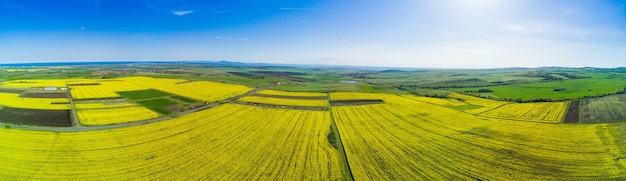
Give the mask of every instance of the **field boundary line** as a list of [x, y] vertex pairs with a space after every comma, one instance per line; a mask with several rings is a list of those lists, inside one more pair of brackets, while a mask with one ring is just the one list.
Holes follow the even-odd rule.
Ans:
[[76, 109], [73, 98], [71, 92], [71, 88], [68, 87], [67, 92], [69, 98], [70, 106], [70, 119], [72, 123], [73, 127], [82, 127], [82, 123], [81, 125], [77, 115]]
[[506, 103], [495, 107], [491, 109], [486, 110], [475, 114], [476, 115], [483, 116], [481, 115], [487, 112], [492, 111], [501, 107], [505, 105], [511, 104], [513, 103], [508, 102], [510, 103]]
[[[140, 125], [154, 123], [162, 121], [166, 121], [171, 119], [177, 117], [215, 107], [224, 104], [229, 103], [249, 94], [253, 94], [259, 91], [267, 88], [267, 86], [262, 87], [258, 87], [247, 92], [236, 96], [212, 103], [209, 103], [199, 107], [179, 113], [172, 115], [155, 118], [141, 121], [125, 123], [117, 124], [106, 125], [90, 126], [86, 126], [80, 125], [79, 121], [76, 114], [74, 113], [77, 125], [75, 125], [71, 115], [72, 127], [59, 127], [37, 126], [19, 125], [4, 123], [0, 122], [0, 126], [7, 127], [7, 126], [13, 129], [31, 130], [42, 131], [65, 132], [74, 132], [94, 130], [112, 129], [117, 128], [127, 127]], [[72, 103], [72, 107], [70, 111], [70, 115], [74, 111], [75, 111], [73, 102], [70, 97], [70, 103]]]
[[336, 135], [336, 139], [339, 143], [339, 151], [342, 156], [343, 163], [346, 170], [345, 172], [348, 172], [348, 174], [344, 173], [347, 177], [346, 180], [352, 181], [354, 180], [353, 176], [344, 146], [343, 142], [342, 142], [340, 134], [336, 124], [332, 110], [332, 107], [330, 103], [331, 99], [330, 98], [330, 93], [327, 92], [328, 109], [331, 121], [331, 126], [332, 130]]

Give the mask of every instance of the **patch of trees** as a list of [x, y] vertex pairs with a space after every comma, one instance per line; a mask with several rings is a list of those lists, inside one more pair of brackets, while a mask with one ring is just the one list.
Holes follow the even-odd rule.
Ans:
[[558, 92], [566, 90], [565, 88], [557, 88], [553, 89], [554, 92]]
[[485, 88], [481, 88], [483, 89], [480, 89], [479, 88], [478, 93], [484, 93], [495, 92], [493, 90]]
[[453, 76], [470, 76], [467, 74], [452, 74], [454, 75], [450, 75]]
[[588, 76], [583, 76], [575, 74], [562, 72], [556, 73], [557, 72], [537, 71], [531, 71], [533, 72], [528, 72], [525, 74], [520, 75], [520, 76], [531, 77], [538, 77], [543, 78], [543, 81], [560, 81], [568, 79], [578, 79], [591, 78]]

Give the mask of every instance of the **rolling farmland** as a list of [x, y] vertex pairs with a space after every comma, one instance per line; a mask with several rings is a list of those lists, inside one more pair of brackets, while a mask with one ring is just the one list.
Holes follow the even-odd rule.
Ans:
[[330, 99], [333, 100], [366, 100], [379, 99], [379, 94], [366, 93], [354, 92], [334, 92], [330, 94]]
[[583, 99], [582, 104], [581, 110], [582, 114], [579, 123], [600, 123], [615, 122], [626, 121], [626, 94], [619, 94], [615, 95], [597, 98], [591, 98]]
[[[591, 96], [600, 95], [606, 93], [613, 93], [619, 90], [623, 90], [626, 85], [625, 79], [626, 75], [621, 73], [617, 74], [594, 73], [589, 78], [577, 79], [571, 79], [559, 81], [547, 82], [541, 82], [526, 84], [518, 84], [498, 86], [464, 88], [456, 90], [467, 91], [482, 89], [490, 89], [494, 92], [487, 93], [495, 96], [516, 99], [529, 100], [537, 98], [570, 99], [577, 99], [582, 98], [585, 96]], [[560, 89], [560, 91], [555, 91], [556, 89]]]
[[62, 87], [66, 87], [66, 84], [71, 83], [92, 83], [95, 81], [88, 79], [31, 79], [29, 80], [16, 80], [12, 81], [2, 82], [1, 86], [3, 87], [12, 88], [23, 88], [40, 87], [49, 86]]
[[121, 102], [119, 101], [115, 102], [111, 101], [106, 101], [108, 102], [101, 102], [79, 103], [75, 103], [76, 110], [77, 109], [93, 109], [110, 108], [127, 107], [132, 106], [136, 106], [137, 104], [125, 102], [126, 101]]
[[188, 82], [184, 80], [174, 79], [152, 78], [144, 77], [129, 77], [118, 79], [125, 81], [144, 87], [174, 94], [208, 102], [214, 102], [233, 97], [251, 90], [251, 88], [244, 86], [232, 84], [227, 84], [223, 83], [202, 81]]
[[113, 98], [120, 98], [120, 96], [113, 91], [107, 90], [107, 86], [72, 86], [71, 91], [73, 98], [80, 100], [81, 99], [94, 99]]
[[336, 0], [286, 1], [238, 0], [234, 1], [170, 0], [0, 0], [0, 181], [136, 181], [422, 181], [626, 181], [626, 0], [452, 0], [348, 1]]
[[326, 96], [326, 93], [307, 92], [290, 92], [286, 91], [268, 90], [262, 90], [257, 93], [262, 94], [274, 95], [291, 96], [308, 97], [325, 96]]
[[108, 108], [92, 109], [85, 109], [77, 110], [77, 115], [82, 125], [103, 125], [124, 123], [145, 120], [160, 117], [161, 115], [146, 108], [141, 106], [131, 106], [129, 107]]
[[73, 98], [78, 99], [97, 99], [116, 98], [120, 98], [121, 96], [115, 92], [132, 91], [147, 89], [128, 82], [116, 80], [118, 81], [111, 80], [113, 81], [99, 81], [95, 83], [98, 85], [82, 85], [78, 84], [78, 86], [73, 86], [70, 84], [71, 91]]
[[[315, 93], [252, 89], [244, 86], [214, 82], [142, 77], [128, 77], [108, 80], [35, 80], [14, 82], [13, 88], [1, 87], [0, 96], [0, 122], [6, 125], [0, 129], [0, 178], [39, 180], [82, 180], [96, 177], [106, 180], [151, 179], [186, 179], [213, 180], [217, 179], [236, 180], [470, 180], [604, 180], [626, 178], [626, 123], [594, 124], [563, 124], [569, 103], [564, 102], [514, 103], [486, 99], [455, 93], [450, 94], [449, 98], [434, 98], [403, 94], [348, 92]], [[604, 97], [583, 100], [581, 123], [619, 122], [622, 118], [624, 95], [612, 95]], [[68, 96], [62, 88], [47, 93], [40, 87], [63, 84], [70, 88], [73, 101], [67, 98], [49, 98]], [[28, 130], [32, 125], [50, 129]], [[576, 106], [569, 117], [576, 116], [578, 110]], [[208, 107], [196, 110], [192, 108], [204, 105]], [[54, 132], [56, 126], [67, 128]], [[209, 106], [209, 102], [225, 100]], [[70, 118], [74, 111], [78, 120]]]
[[438, 98], [422, 97], [407, 94], [403, 95], [400, 95], [406, 98], [411, 99], [417, 101], [424, 102], [441, 106], [450, 107], [464, 106], [469, 104], [455, 99], [446, 99]]
[[492, 110], [485, 112], [480, 115], [500, 118], [507, 119], [513, 119], [527, 121], [531, 121], [551, 123], [557, 123], [563, 121], [566, 111], [568, 104], [564, 102], [550, 102], [546, 103], [517, 103], [507, 104]]
[[275, 98], [269, 97], [251, 96], [247, 96], [240, 99], [238, 100], [242, 101], [256, 103], [267, 104], [276, 105], [297, 106], [327, 106], [329, 101], [325, 100], [307, 100], [297, 99]]
[[326, 139], [330, 123], [328, 112], [261, 108], [234, 104], [228, 104], [158, 123], [112, 129], [76, 132], [64, 132], [30, 131], [15, 129], [0, 128], [0, 171], [0, 177], [5, 179], [58, 180], [80, 180], [96, 178], [107, 180], [148, 179], [166, 179], [219, 180], [266, 180], [270, 179], [303, 180], [343, 180], [343, 167], [337, 150], [333, 149]]
[[69, 110], [70, 108], [69, 99], [65, 98], [27, 98], [19, 97], [19, 94], [10, 93], [6, 93], [0, 92], [0, 105], [3, 105], [9, 107], [19, 108], [34, 109], [57, 110]]
[[344, 144], [349, 164], [355, 180], [391, 180], [395, 179], [430, 180], [588, 180], [625, 178], [626, 172], [623, 157], [626, 153], [626, 140], [620, 139], [626, 136], [624, 124], [573, 125], [561, 125], [513, 121], [485, 118], [446, 108], [391, 95], [379, 95], [389, 104], [332, 107], [333, 114]]
[[469, 109], [464, 111], [466, 112], [474, 114], [478, 114], [494, 109], [503, 105], [508, 104], [508, 102], [497, 101], [486, 99], [470, 96], [461, 94], [453, 93], [449, 97], [452, 98], [457, 99], [463, 102], [465, 102], [471, 105], [476, 106], [474, 109]]

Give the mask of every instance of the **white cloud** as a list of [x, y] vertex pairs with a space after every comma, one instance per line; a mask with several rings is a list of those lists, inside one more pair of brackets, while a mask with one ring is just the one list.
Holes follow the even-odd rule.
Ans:
[[189, 14], [194, 13], [194, 11], [190, 10], [188, 11], [171, 11], [174, 15], [179, 16], [183, 16]]

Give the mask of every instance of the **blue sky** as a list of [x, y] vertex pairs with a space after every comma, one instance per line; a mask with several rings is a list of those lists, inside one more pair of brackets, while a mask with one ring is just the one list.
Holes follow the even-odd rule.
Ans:
[[559, 66], [581, 67], [585, 66], [604, 67], [626, 66], [626, 1], [592, 0], [567, 1], [559, 0], [397, 0], [391, 1], [369, 0], [233, 0], [229, 1], [135, 0], [78, 0], [70, 1], [40, 0], [34, 1], [0, 0], [0, 63], [78, 61], [162, 60], [224, 60], [248, 62], [409, 67], [466, 68], [519, 67]]

